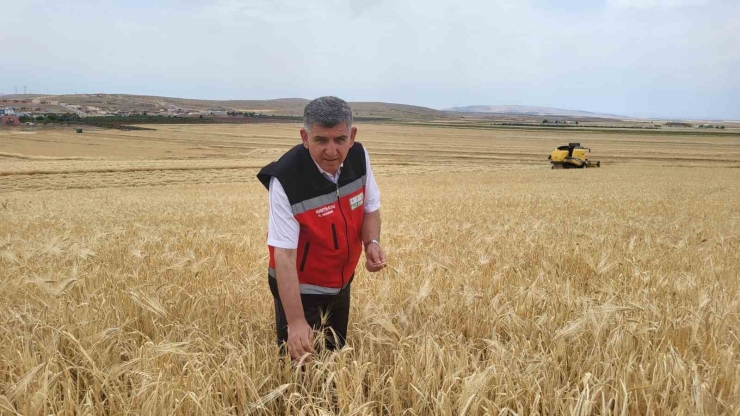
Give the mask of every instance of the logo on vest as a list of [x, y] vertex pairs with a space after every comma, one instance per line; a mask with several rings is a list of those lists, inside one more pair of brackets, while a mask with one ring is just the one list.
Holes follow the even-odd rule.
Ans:
[[316, 210], [315, 211], [318, 216], [321, 217], [327, 216], [333, 213], [336, 206], [335, 204], [331, 204], [323, 207]]
[[360, 193], [350, 199], [351, 210], [353, 210], [363, 205], [364, 199], [364, 193]]

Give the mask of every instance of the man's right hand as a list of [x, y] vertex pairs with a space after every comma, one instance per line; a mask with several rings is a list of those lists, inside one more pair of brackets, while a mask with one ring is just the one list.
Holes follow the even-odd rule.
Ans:
[[[287, 345], [290, 356], [298, 363], [306, 353], [315, 354], [313, 346], [314, 337], [313, 330], [304, 318], [288, 324], [288, 334]], [[310, 361], [310, 355], [305, 361]]]
[[288, 336], [286, 341], [288, 353], [294, 360], [299, 361], [306, 353], [315, 354], [313, 347], [314, 336], [312, 328], [306, 321], [300, 293], [300, 287], [296, 267], [297, 249], [285, 249], [276, 247], [274, 252], [276, 267], [276, 278], [278, 285], [279, 296], [282, 302], [288, 326]]

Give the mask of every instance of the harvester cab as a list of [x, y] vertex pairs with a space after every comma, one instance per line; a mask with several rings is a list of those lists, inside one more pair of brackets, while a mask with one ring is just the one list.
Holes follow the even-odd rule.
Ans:
[[600, 167], [600, 161], [592, 161], [587, 158], [587, 153], [590, 153], [591, 149], [583, 147], [578, 143], [570, 143], [566, 146], [560, 146], [549, 155], [548, 158], [552, 165], [552, 169], [588, 168], [595, 167]]

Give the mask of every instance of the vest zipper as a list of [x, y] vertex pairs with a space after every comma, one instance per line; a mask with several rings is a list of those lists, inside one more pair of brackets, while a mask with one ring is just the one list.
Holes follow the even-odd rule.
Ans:
[[336, 183], [337, 195], [337, 203], [345, 225], [345, 235], [347, 246], [347, 259], [342, 266], [341, 275], [341, 279], [342, 283], [340, 291], [344, 288], [344, 271], [346, 263], [350, 260], [350, 252], [348, 232], [348, 226], [346, 218], [344, 215], [341, 205], [340, 194], [340, 190], [338, 182]]

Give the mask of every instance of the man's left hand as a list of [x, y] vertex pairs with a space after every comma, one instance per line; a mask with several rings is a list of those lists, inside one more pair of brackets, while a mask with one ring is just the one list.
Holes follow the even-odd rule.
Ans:
[[367, 246], [365, 253], [366, 257], [366, 261], [365, 268], [370, 272], [377, 272], [383, 269], [386, 265], [386, 256], [380, 245], [375, 243], [372, 243]]

